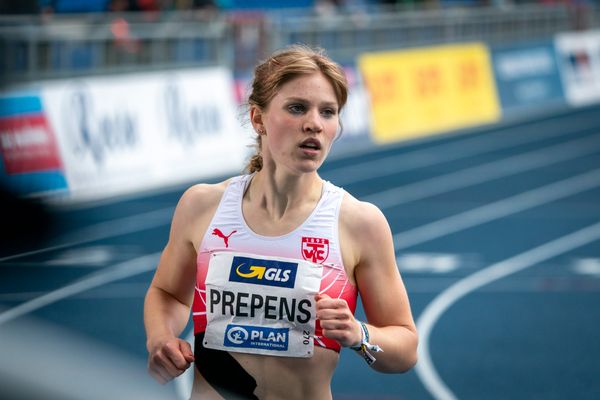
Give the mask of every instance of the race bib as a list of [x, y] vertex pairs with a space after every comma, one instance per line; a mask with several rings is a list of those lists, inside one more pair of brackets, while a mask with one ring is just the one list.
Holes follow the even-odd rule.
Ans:
[[322, 265], [302, 260], [260, 256], [233, 252], [219, 252], [211, 254], [206, 281], [206, 298], [207, 326], [204, 339], [204, 346], [208, 348], [245, 353], [292, 357], [312, 357], [316, 317], [315, 296], [319, 291], [322, 274]]

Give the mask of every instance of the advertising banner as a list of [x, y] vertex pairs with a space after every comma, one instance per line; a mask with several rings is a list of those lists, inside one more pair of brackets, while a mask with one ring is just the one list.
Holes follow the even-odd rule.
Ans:
[[45, 83], [42, 87], [42, 96], [51, 125], [58, 134], [60, 148], [66, 171], [70, 200], [89, 200], [185, 182], [242, 170], [248, 151], [247, 145], [251, 139], [243, 136], [236, 117], [237, 112], [233, 94], [233, 83], [229, 72], [223, 68], [78, 79]]
[[559, 65], [568, 102], [573, 105], [582, 105], [589, 104], [600, 101], [600, 29], [595, 31], [563, 33], [555, 36], [555, 44], [559, 59]]
[[10, 92], [0, 95], [0, 183], [9, 190], [22, 194], [31, 194], [45, 192], [66, 190], [67, 185], [64, 174], [62, 158], [59, 150], [55, 133], [49, 123], [38, 92], [33, 90], [26, 92]]
[[488, 48], [482, 43], [471, 43], [377, 53], [362, 54], [358, 61], [369, 93], [371, 105], [371, 130], [376, 142], [390, 142], [485, 123], [493, 122], [499, 119], [501, 112], [497, 97]]
[[557, 57], [553, 42], [548, 42], [527, 43], [509, 46], [496, 46], [492, 48], [492, 58], [498, 92], [504, 113], [526, 112], [535, 109], [542, 109], [554, 106], [566, 105], [566, 99], [564, 93], [557, 61]]

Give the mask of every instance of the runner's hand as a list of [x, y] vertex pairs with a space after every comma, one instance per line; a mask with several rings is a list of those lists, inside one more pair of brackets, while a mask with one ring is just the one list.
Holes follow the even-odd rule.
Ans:
[[356, 346], [360, 344], [362, 337], [361, 327], [354, 317], [352, 311], [350, 310], [346, 301], [342, 299], [334, 299], [325, 294], [320, 294], [315, 296], [316, 302], [317, 319], [320, 320], [320, 324], [324, 337], [338, 341], [344, 347]]
[[149, 349], [148, 370], [151, 376], [155, 378], [160, 384], [165, 384], [176, 377], [180, 375], [188, 368], [194, 360], [194, 356], [190, 345], [187, 341], [174, 337], [170, 339], [159, 341]]

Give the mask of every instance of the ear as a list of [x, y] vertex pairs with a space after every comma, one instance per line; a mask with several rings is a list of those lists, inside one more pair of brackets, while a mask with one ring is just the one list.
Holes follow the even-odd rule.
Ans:
[[260, 134], [263, 134], [266, 130], [263, 123], [263, 113], [261, 109], [257, 106], [256, 105], [252, 105], [250, 109], [250, 120], [253, 126], [254, 130]]

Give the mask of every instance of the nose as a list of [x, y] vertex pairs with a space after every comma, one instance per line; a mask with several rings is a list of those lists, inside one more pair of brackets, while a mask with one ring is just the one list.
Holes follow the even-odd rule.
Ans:
[[312, 110], [306, 114], [306, 118], [303, 123], [303, 128], [304, 132], [309, 133], [320, 133], [323, 129], [323, 125], [321, 120], [321, 116], [317, 110]]

